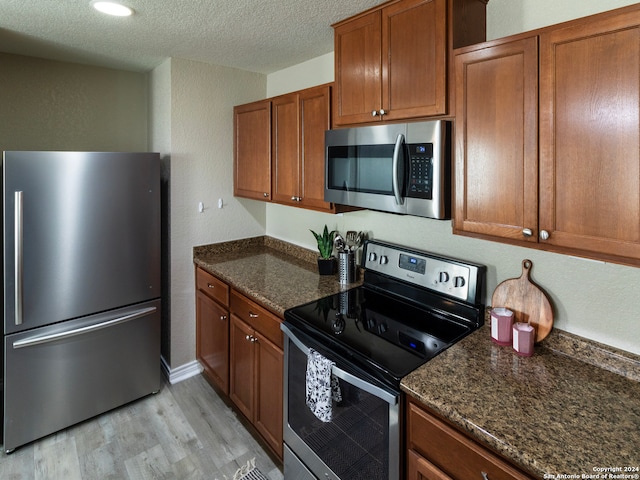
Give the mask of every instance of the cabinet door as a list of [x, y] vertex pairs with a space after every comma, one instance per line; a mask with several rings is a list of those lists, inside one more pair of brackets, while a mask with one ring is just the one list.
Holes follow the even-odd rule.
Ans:
[[413, 450], [409, 450], [407, 454], [407, 480], [454, 480]]
[[273, 195], [272, 200], [279, 203], [288, 204], [297, 204], [301, 195], [300, 190], [300, 138], [299, 105], [298, 94], [294, 93], [272, 99], [272, 119], [271, 123], [272, 135], [272, 142], [273, 178], [272, 183]]
[[229, 396], [239, 409], [249, 420], [253, 421], [255, 390], [255, 365], [254, 330], [233, 313], [232, 313], [230, 327], [230, 383]]
[[406, 0], [382, 9], [382, 107], [385, 111], [383, 119], [392, 120], [442, 114], [446, 114], [447, 50], [447, 0]]
[[[536, 242], [538, 195], [537, 104], [538, 99], [537, 38], [533, 37], [455, 55], [456, 92], [455, 205], [454, 232], [459, 233], [466, 232]], [[532, 235], [527, 236], [527, 229], [532, 230]]]
[[334, 97], [333, 120], [336, 125], [370, 122], [378, 118], [372, 116], [373, 111], [379, 111], [381, 103], [381, 13], [379, 10], [335, 26], [335, 77], [336, 91]]
[[[418, 470], [422, 476], [416, 477], [432, 480], [446, 480], [448, 475], [453, 479], [462, 480], [487, 478], [493, 480], [532, 480], [529, 476], [516, 469], [510, 464], [490, 451], [440, 420], [413, 402], [409, 402], [408, 411], [407, 436], [407, 447], [423, 456], [426, 462], [419, 462]], [[445, 476], [437, 476], [440, 472]], [[408, 460], [412, 460], [410, 454]]]
[[271, 197], [271, 101], [261, 101], [253, 103], [234, 107], [234, 196], [270, 201]]
[[330, 203], [324, 201], [324, 186], [325, 156], [324, 143], [325, 131], [330, 129], [330, 112], [331, 88], [327, 85], [313, 88], [302, 91], [299, 96], [300, 104], [301, 148], [302, 176], [301, 205], [307, 208], [330, 211], [332, 207]]
[[256, 340], [254, 344], [256, 351], [256, 394], [255, 425], [257, 429], [278, 455], [281, 459], [283, 454], [283, 351], [265, 337], [256, 332]]
[[640, 259], [640, 75], [640, 31], [637, 11], [593, 20], [542, 35], [540, 51], [540, 229], [549, 233], [548, 240], [541, 239], [541, 243]]
[[228, 328], [229, 322], [227, 310], [223, 308], [201, 291], [197, 289], [196, 296], [196, 334], [197, 338], [196, 345], [196, 355], [204, 369], [205, 376], [216, 384], [224, 394], [228, 394], [229, 372], [229, 333]]

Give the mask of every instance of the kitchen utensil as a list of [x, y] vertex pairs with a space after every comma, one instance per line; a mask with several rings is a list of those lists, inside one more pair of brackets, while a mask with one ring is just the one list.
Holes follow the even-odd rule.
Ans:
[[343, 251], [345, 247], [345, 243], [343, 238], [340, 234], [336, 234], [334, 238], [334, 246], [337, 252], [341, 252]]
[[357, 247], [357, 241], [358, 233], [355, 231], [347, 231], [346, 233], [346, 237], [345, 237], [347, 249], [350, 251], [354, 251]]
[[553, 326], [553, 310], [546, 294], [536, 285], [532, 282], [529, 277], [533, 264], [530, 260], [526, 259], [522, 261], [523, 271], [521, 277], [506, 280], [497, 286], [492, 297], [492, 307], [506, 307], [514, 312], [514, 322], [521, 322], [528, 323], [535, 327], [536, 333], [535, 339], [536, 343], [546, 338]]

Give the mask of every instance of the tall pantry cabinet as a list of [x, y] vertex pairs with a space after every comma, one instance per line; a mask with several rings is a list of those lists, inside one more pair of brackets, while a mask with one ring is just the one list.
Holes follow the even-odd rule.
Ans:
[[631, 264], [640, 264], [640, 6], [636, 5], [512, 37], [457, 50], [455, 55], [456, 107], [455, 209], [454, 232], [498, 239], [554, 251]]

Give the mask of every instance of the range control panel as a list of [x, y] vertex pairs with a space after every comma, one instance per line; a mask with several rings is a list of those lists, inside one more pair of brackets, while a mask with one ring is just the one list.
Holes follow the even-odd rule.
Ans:
[[484, 274], [486, 267], [452, 258], [441, 256], [396, 245], [377, 241], [368, 241], [363, 249], [362, 265], [365, 269], [372, 270], [435, 292], [441, 293], [472, 304], [480, 303], [480, 275]]

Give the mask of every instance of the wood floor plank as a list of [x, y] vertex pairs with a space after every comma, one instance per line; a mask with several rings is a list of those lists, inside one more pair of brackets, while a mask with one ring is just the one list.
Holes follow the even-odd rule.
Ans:
[[51, 436], [36, 444], [34, 448], [34, 480], [66, 479], [67, 480], [82, 480], [79, 461], [76, 446], [75, 437], [68, 435], [62, 435], [58, 437]]
[[57, 433], [18, 448], [11, 455], [0, 453], [0, 479], [9, 480], [231, 480], [236, 470], [254, 458], [257, 467], [272, 480], [283, 480], [281, 465], [274, 464], [271, 458], [245, 428], [235, 412], [225, 403], [200, 375], [174, 385], [164, 384], [159, 393], [144, 398]]

